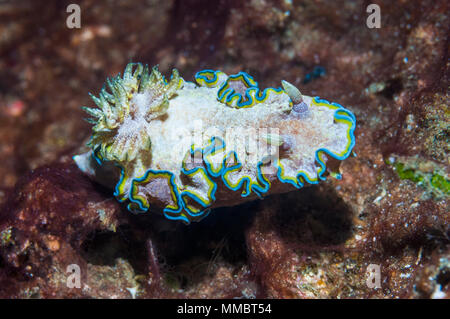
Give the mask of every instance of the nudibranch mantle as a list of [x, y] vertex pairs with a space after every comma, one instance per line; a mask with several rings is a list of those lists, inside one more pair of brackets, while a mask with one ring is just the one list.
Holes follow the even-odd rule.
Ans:
[[354, 135], [356, 120], [352, 113], [340, 105], [319, 98], [302, 95], [298, 89], [288, 82], [282, 80], [282, 87], [260, 89], [257, 82], [246, 72], [228, 75], [221, 71], [205, 70], [198, 72], [195, 76], [196, 83], [186, 81], [174, 70], [169, 81], [155, 67], [151, 70], [139, 63], [130, 63], [123, 74], [107, 80], [108, 90], [105, 86], [98, 97], [91, 96], [98, 108], [83, 108], [91, 117], [88, 121], [94, 124], [92, 136], [88, 144], [92, 151], [73, 157], [81, 170], [102, 184], [115, 187], [114, 194], [119, 201], [128, 203], [128, 209], [133, 212], [160, 211], [168, 218], [188, 223], [202, 219], [215, 207], [233, 205], [270, 194], [285, 192], [324, 180], [329, 175], [340, 178], [338, 161], [346, 159], [351, 153], [355, 142]]

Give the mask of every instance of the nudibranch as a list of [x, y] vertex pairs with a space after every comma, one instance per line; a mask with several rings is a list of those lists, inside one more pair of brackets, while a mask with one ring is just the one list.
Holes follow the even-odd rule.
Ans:
[[98, 97], [91, 95], [98, 108], [83, 108], [92, 117], [87, 120], [93, 124], [93, 133], [88, 145], [91, 151], [74, 157], [75, 162], [81, 170], [99, 182], [114, 189], [114, 195], [120, 202], [126, 202], [129, 210], [133, 212], [155, 211], [163, 213], [167, 218], [188, 223], [202, 219], [215, 207], [234, 205], [271, 194], [285, 192], [324, 180], [328, 175], [339, 179], [339, 161], [346, 159], [351, 153], [355, 142], [354, 133], [356, 120], [352, 113], [337, 103], [331, 103], [318, 97], [305, 96], [292, 84], [283, 80], [279, 88], [260, 88], [254, 78], [245, 72], [229, 75], [221, 71], [205, 70], [196, 73], [194, 82], [185, 81], [175, 69], [168, 80], [154, 66], [152, 70], [140, 63], [129, 63], [123, 74], [107, 80]]

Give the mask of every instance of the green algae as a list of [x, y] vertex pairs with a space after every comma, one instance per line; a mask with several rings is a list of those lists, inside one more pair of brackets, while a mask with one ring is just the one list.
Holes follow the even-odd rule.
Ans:
[[404, 164], [400, 163], [399, 163], [394, 166], [400, 178], [404, 180], [405, 179], [410, 180], [416, 183], [422, 183], [424, 180], [424, 176], [420, 174], [420, 170], [418, 173], [416, 170], [410, 168], [406, 169]]
[[450, 182], [442, 172], [437, 168], [431, 171], [423, 171], [420, 169], [421, 165], [416, 163], [403, 163], [398, 161], [395, 163], [392, 161], [387, 161], [386, 160], [387, 164], [393, 165], [400, 179], [404, 180], [408, 180], [413, 182], [421, 186], [436, 197], [437, 199], [450, 195]]
[[12, 227], [9, 227], [1, 232], [0, 233], [0, 246], [4, 247], [11, 243], [12, 243]]
[[446, 194], [447, 195], [449, 195], [450, 193], [450, 181], [446, 179], [442, 176], [437, 174], [434, 174], [431, 179], [431, 185], [436, 188], [440, 190]]

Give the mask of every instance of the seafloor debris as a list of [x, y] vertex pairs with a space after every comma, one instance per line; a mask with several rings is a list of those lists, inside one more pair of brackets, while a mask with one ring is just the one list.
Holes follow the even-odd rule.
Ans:
[[233, 205], [271, 193], [279, 193], [303, 187], [306, 183], [315, 184], [325, 179], [327, 169], [336, 179], [341, 177], [333, 160], [343, 160], [349, 156], [354, 145], [355, 116], [340, 105], [304, 95], [290, 83], [282, 81], [282, 88], [267, 88], [262, 90], [251, 76], [244, 72], [229, 76], [220, 71], [206, 70], [198, 72], [195, 77], [197, 84], [184, 81], [175, 69], [169, 82], [154, 66], [151, 72], [141, 64], [129, 63], [122, 78], [120, 75], [107, 80], [109, 91], [104, 87], [98, 97], [91, 96], [99, 108], [84, 108], [92, 118], [87, 120], [94, 124], [92, 137], [88, 144], [92, 150], [85, 154], [73, 157], [77, 164], [85, 172], [107, 186], [115, 185], [115, 196], [121, 201], [129, 200], [128, 208], [132, 211], [145, 211], [149, 209], [161, 209], [167, 218], [186, 222], [200, 219], [207, 215], [212, 207]]

